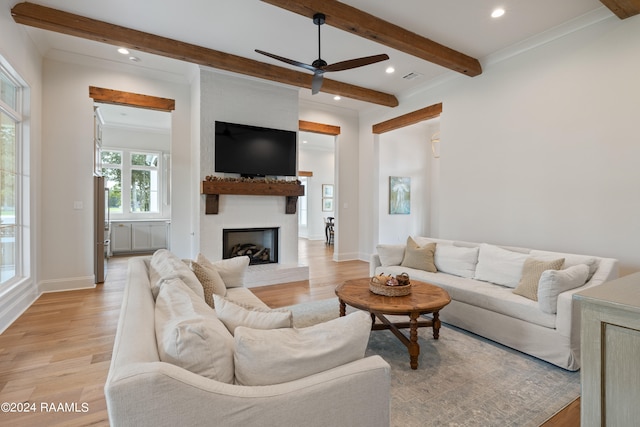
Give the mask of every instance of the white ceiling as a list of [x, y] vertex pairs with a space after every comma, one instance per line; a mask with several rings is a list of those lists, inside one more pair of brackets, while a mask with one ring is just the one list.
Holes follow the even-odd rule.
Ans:
[[[317, 29], [310, 19], [257, 0], [161, 0], [153, 2], [138, 0], [113, 0], [100, 2], [81, 0], [36, 0], [35, 3], [115, 24], [280, 66], [289, 66], [253, 52], [258, 49], [310, 64], [317, 56]], [[613, 15], [597, 0], [396, 0], [344, 0], [343, 2], [480, 60], [483, 66], [489, 57], [545, 33], [584, 19], [588, 14]], [[388, 61], [348, 71], [328, 73], [327, 78], [393, 94], [400, 99], [437, 79], [458, 73], [324, 24], [322, 28], [322, 57], [329, 63], [386, 52], [391, 57]], [[175, 81], [185, 81], [193, 71], [193, 65], [140, 52], [131, 52], [141, 60], [136, 63], [119, 54], [113, 46], [29, 27], [25, 27], [44, 56], [79, 61], [93, 61], [105, 68], [126, 65], [133, 70]], [[312, 97], [309, 89], [300, 89], [301, 98], [336, 105], [332, 95], [321, 93]], [[371, 104], [342, 98], [337, 105], [358, 110], [371, 109]], [[490, 17], [491, 11], [499, 5], [507, 11], [503, 17], [496, 19]], [[401, 78], [408, 73], [420, 73], [420, 78], [409, 80]], [[384, 73], [387, 66], [395, 66], [396, 72], [390, 75]]]

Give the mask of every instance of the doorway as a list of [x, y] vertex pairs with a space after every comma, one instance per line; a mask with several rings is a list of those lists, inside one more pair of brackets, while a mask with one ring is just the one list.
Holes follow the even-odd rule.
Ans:
[[335, 136], [311, 132], [299, 131], [299, 140], [300, 153], [299, 160], [299, 169], [312, 172], [312, 176], [305, 177], [302, 181], [305, 186], [305, 196], [301, 203], [299, 218], [299, 236], [311, 240], [326, 240], [325, 226], [327, 218], [335, 218], [336, 204], [335, 167]]

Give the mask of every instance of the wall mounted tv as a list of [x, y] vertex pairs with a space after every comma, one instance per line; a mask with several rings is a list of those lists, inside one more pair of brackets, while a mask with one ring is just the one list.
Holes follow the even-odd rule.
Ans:
[[216, 121], [215, 126], [215, 172], [237, 173], [247, 177], [282, 176], [297, 176], [296, 163], [297, 132], [289, 131]]

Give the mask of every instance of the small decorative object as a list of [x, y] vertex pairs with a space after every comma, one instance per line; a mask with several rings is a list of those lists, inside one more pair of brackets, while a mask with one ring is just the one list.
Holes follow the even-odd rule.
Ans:
[[389, 177], [389, 214], [410, 214], [411, 184], [411, 177]]
[[395, 277], [382, 273], [371, 278], [369, 287], [370, 291], [378, 295], [389, 296], [404, 296], [411, 293], [411, 285], [409, 281], [409, 276], [405, 273], [398, 275]]

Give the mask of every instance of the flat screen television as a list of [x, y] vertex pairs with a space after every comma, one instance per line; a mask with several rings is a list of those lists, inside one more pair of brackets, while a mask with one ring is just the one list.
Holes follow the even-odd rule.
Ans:
[[214, 144], [215, 164], [215, 172], [237, 173], [247, 177], [282, 176], [297, 176], [296, 163], [297, 132], [216, 121], [215, 126], [215, 140]]

